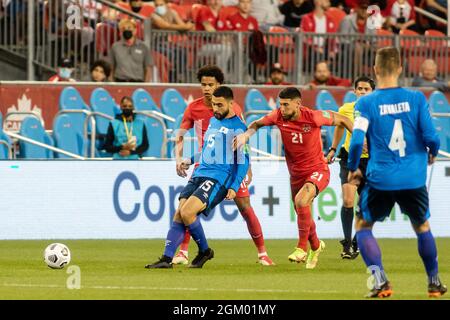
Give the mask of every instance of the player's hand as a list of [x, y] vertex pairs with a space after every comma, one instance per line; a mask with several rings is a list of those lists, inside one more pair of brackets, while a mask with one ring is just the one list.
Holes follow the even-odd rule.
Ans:
[[239, 150], [240, 149], [246, 144], [247, 140], [248, 139], [246, 134], [244, 133], [242, 134], [240, 134], [235, 137], [234, 136], [233, 143], [233, 151]]
[[228, 189], [228, 192], [226, 197], [224, 198], [227, 200], [231, 200], [235, 198], [236, 196], [236, 192], [232, 189]]
[[366, 154], [368, 153], [368, 148], [367, 139], [364, 139], [363, 148], [363, 153], [367, 153]]
[[184, 159], [180, 161], [177, 161], [176, 165], [176, 169], [177, 173], [179, 176], [184, 178], [187, 177], [187, 172], [186, 172], [189, 168], [191, 164], [191, 160], [189, 159]]
[[363, 177], [361, 170], [359, 168], [355, 171], [350, 171], [348, 175], [348, 183], [353, 184], [351, 185], [359, 186]]
[[436, 161], [436, 157], [434, 156], [430, 153], [428, 155], [428, 164], [431, 165]]
[[327, 163], [331, 164], [332, 163], [335, 161], [335, 152], [334, 150], [330, 150], [327, 155], [326, 157]]
[[130, 151], [128, 150], [120, 150], [119, 153], [120, 156], [125, 157], [129, 156], [130, 155]]

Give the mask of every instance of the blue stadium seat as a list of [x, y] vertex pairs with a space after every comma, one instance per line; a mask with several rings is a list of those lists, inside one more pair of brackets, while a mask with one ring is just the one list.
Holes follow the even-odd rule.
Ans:
[[450, 118], [439, 118], [433, 117], [432, 120], [440, 139], [440, 150], [442, 150], [446, 152], [450, 152]]
[[450, 111], [450, 105], [443, 92], [438, 91], [434, 91], [430, 96], [428, 102], [432, 112], [439, 113], [449, 113]]
[[[187, 106], [187, 104], [182, 96], [178, 90], [172, 88], [170, 89], [166, 89], [163, 93], [161, 99], [161, 108], [163, 113], [175, 119], [179, 116], [183, 114]], [[175, 123], [168, 121], [166, 123], [168, 129], [175, 129], [179, 128]]]
[[[70, 117], [66, 114], [62, 114], [55, 118], [53, 125], [53, 134], [55, 142], [55, 146], [66, 151], [83, 156], [84, 156], [85, 152], [85, 147], [87, 144], [84, 140], [82, 135], [77, 131], [72, 122]], [[55, 158], [72, 158], [68, 156], [60, 153], [59, 153], [55, 153]]]
[[[22, 122], [20, 131], [20, 135], [21, 135], [39, 142], [54, 146], [53, 139], [47, 134], [42, 126], [41, 122], [34, 117], [26, 117]], [[51, 150], [29, 143], [25, 142], [21, 140], [19, 143], [20, 147], [20, 156], [23, 158], [32, 159], [46, 159], [53, 158], [53, 153]]]
[[[102, 113], [114, 118], [116, 115], [121, 113], [120, 109], [108, 91], [103, 88], [96, 88], [92, 93], [90, 99], [90, 104], [93, 111]], [[96, 133], [102, 135], [106, 135], [110, 120], [99, 116], [95, 116], [96, 124]]]
[[165, 125], [163, 121], [153, 117], [141, 116], [140, 117], [144, 122], [146, 127], [148, 140], [149, 142], [149, 147], [146, 152], [142, 155], [145, 157], [166, 157], [165, 151], [167, 147], [167, 134]]
[[343, 102], [346, 103], [355, 102], [357, 99], [357, 97], [355, 93], [353, 92], [355, 91], [349, 91], [345, 94]]
[[263, 94], [257, 89], [250, 89], [247, 93], [247, 94], [245, 98], [245, 111], [247, 112], [256, 110], [269, 111], [273, 110], [269, 105], [267, 100]]
[[85, 103], [79, 92], [75, 87], [69, 86], [70, 87], [65, 87], [62, 91], [59, 98], [59, 110], [90, 110], [89, 106]]
[[11, 141], [9, 137], [3, 131], [3, 121], [2, 114], [0, 111], [0, 141], [2, 141], [2, 143], [0, 145], [0, 159], [8, 159], [9, 154], [8, 149], [12, 148], [11, 147]]
[[156, 104], [152, 97], [145, 89], [139, 88], [134, 91], [132, 95], [132, 99], [134, 104], [135, 110], [140, 111], [156, 111], [160, 112], [161, 111]]
[[[328, 90], [321, 90], [316, 97], [316, 110], [330, 110], [338, 113], [339, 108], [335, 100], [331, 94]], [[325, 152], [331, 145], [334, 133], [335, 126], [324, 126], [322, 130], [323, 130], [324, 145], [323, 148]], [[341, 143], [338, 147], [338, 151], [339, 150]], [[340, 140], [343, 141], [345, 140]]]
[[[190, 157], [199, 151], [199, 147], [197, 138], [195, 132], [195, 128], [190, 128], [192, 129], [188, 130], [184, 136], [183, 153], [183, 157]], [[175, 128], [169, 138], [173, 140], [176, 136], [177, 130], [180, 127], [183, 115], [184, 114], [180, 114], [176, 119], [173, 127]], [[170, 157], [175, 157], [175, 141], [169, 141], [167, 149], [167, 157], [172, 158]]]

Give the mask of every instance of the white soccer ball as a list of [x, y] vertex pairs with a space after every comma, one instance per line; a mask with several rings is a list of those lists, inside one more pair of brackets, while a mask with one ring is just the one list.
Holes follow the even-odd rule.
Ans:
[[59, 243], [53, 243], [48, 245], [44, 252], [44, 260], [47, 265], [51, 268], [56, 269], [62, 269], [66, 265], [70, 263], [71, 257], [70, 250], [66, 245]]

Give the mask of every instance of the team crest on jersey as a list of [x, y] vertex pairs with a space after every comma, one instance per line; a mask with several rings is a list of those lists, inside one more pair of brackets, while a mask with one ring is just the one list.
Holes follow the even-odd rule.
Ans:
[[322, 111], [323, 117], [328, 118], [330, 119], [331, 117], [330, 113], [327, 111]]
[[219, 130], [220, 133], [227, 134], [229, 130], [229, 129], [225, 127], [221, 127]]
[[302, 129], [303, 133], [307, 133], [311, 131], [311, 126], [308, 124], [304, 124], [306, 125], [303, 125]]

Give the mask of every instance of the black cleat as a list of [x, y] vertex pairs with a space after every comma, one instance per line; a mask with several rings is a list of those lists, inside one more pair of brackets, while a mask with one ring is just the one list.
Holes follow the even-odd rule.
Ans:
[[355, 236], [352, 241], [351, 248], [352, 246], [352, 252], [353, 256], [352, 259], [355, 259], [359, 254], [360, 253], [358, 245], [356, 240], [356, 236]]
[[358, 254], [355, 255], [352, 251], [351, 248], [351, 244], [348, 240], [344, 239], [345, 240], [341, 240], [340, 242], [343, 247], [341, 254], [341, 258], [344, 259], [355, 259]]
[[428, 296], [431, 298], [436, 298], [440, 297], [446, 293], [447, 291], [447, 286], [441, 283], [438, 285], [430, 283], [428, 286]]
[[198, 252], [197, 256], [194, 258], [189, 268], [202, 268], [203, 266], [206, 262], [214, 257], [214, 251], [210, 248], [209, 248], [202, 252]]
[[167, 256], [163, 255], [159, 260], [152, 264], [147, 264], [145, 267], [145, 268], [150, 269], [164, 269], [173, 268], [172, 262], [172, 258], [171, 258]]
[[385, 298], [390, 297], [393, 293], [393, 291], [389, 281], [387, 281], [383, 284], [382, 284], [380, 288], [374, 288], [364, 297], [369, 298]]

